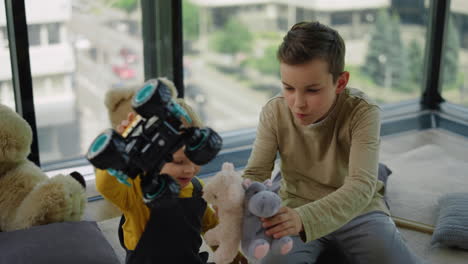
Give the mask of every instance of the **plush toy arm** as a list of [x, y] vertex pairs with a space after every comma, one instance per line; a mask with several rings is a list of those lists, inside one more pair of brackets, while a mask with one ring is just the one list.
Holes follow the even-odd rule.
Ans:
[[85, 192], [82, 186], [76, 180], [69, 176], [62, 175], [58, 175], [35, 186], [34, 188], [27, 196], [20, 205], [13, 220], [9, 225], [5, 227], [5, 231], [29, 228], [33, 226], [46, 224], [54, 222], [71, 221], [76, 221], [80, 220], [83, 213], [86, 202]]
[[218, 226], [214, 228], [209, 230], [205, 233], [204, 238], [207, 244], [211, 246], [214, 246], [219, 245], [220, 242], [218, 237], [219, 229], [220, 231], [219, 224]]
[[227, 264], [231, 263], [235, 259], [238, 254], [239, 244], [241, 237], [240, 229], [236, 233], [236, 228], [230, 225], [228, 226], [219, 226], [218, 233], [216, 233], [218, 242], [219, 242], [219, 246], [214, 252], [213, 259], [216, 264]]

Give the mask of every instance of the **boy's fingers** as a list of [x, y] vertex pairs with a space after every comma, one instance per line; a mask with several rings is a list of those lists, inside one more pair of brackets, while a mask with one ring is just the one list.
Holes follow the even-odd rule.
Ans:
[[286, 214], [279, 214], [263, 222], [262, 226], [265, 228], [266, 228], [277, 225], [284, 222], [288, 219]]
[[277, 225], [278, 224], [287, 221], [292, 218], [291, 217], [290, 212], [287, 207], [284, 207], [280, 208], [276, 215], [267, 219], [261, 219], [261, 220], [263, 223], [263, 227], [266, 228]]
[[288, 235], [294, 235], [294, 230], [293, 228], [289, 228], [278, 232], [272, 235], [276, 239], [281, 238]]
[[130, 121], [134, 119], [136, 115], [134, 112], [129, 112], [127, 116], [127, 120], [131, 120]]
[[288, 221], [289, 222], [286, 222], [282, 223], [270, 228], [271, 229], [267, 229], [266, 234], [269, 235], [273, 235], [280, 232], [288, 229], [293, 228], [293, 223]]

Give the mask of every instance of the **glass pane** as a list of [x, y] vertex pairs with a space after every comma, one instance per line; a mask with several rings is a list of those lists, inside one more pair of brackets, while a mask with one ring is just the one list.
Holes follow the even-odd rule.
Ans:
[[197, 105], [197, 109], [204, 118], [205, 122], [219, 131], [252, 127], [256, 126], [260, 109], [268, 99], [281, 91], [278, 63], [276, 59], [276, 51], [288, 29], [297, 22], [317, 20], [336, 29], [344, 39], [346, 44], [346, 68], [351, 74], [349, 86], [360, 89], [381, 104], [396, 103], [421, 97], [424, 46], [426, 39], [428, 7], [423, 0], [411, 1], [325, 1], [283, 1], [282, 5], [276, 0], [254, 5], [241, 1], [229, 2], [223, 1], [183, 0], [185, 87], [189, 98]]
[[457, 104], [468, 106], [468, 21], [468, 2], [461, 0], [451, 0], [450, 13], [448, 24], [446, 28], [446, 33], [444, 51], [442, 65], [442, 96], [448, 101]]
[[25, 2], [30, 42], [31, 69], [33, 78], [34, 100], [37, 120], [41, 163], [49, 163], [82, 157], [91, 142], [99, 132], [110, 126], [104, 102], [104, 95], [109, 89], [135, 86], [143, 83], [142, 39], [140, 31], [141, 19], [139, 1], [81, 0], [30, 0]]
[[12, 78], [9, 47], [8, 44], [7, 26], [6, 21], [5, 8], [4, 1], [1, 1], [0, 4], [0, 103], [8, 106], [13, 109], [15, 109], [15, 103], [12, 82], [11, 83]]
[[60, 32], [61, 24], [59, 23], [52, 23], [47, 25], [48, 44], [56, 44], [60, 43]]
[[33, 25], [28, 25], [28, 38], [30, 46], [40, 46], [41, 44], [41, 31], [42, 25], [40, 24], [31, 24]]

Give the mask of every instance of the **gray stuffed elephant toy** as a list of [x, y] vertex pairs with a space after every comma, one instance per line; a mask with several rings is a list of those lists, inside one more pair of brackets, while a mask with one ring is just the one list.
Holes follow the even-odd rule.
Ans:
[[245, 256], [252, 261], [257, 261], [265, 257], [268, 253], [282, 255], [286, 254], [292, 249], [293, 243], [291, 237], [287, 236], [275, 240], [272, 236], [267, 236], [261, 222], [260, 218], [267, 218], [275, 215], [281, 207], [281, 199], [277, 193], [279, 189], [279, 184], [273, 185], [272, 181], [268, 180], [263, 183], [257, 182], [253, 182], [249, 179], [245, 179], [242, 184], [245, 190], [244, 209], [244, 214], [242, 232], [241, 248]]

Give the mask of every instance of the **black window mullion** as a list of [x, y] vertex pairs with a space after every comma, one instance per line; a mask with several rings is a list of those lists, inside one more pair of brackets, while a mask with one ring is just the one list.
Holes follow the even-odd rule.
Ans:
[[39, 152], [37, 134], [37, 129], [33, 97], [33, 91], [29, 51], [28, 31], [26, 17], [25, 4], [25, 0], [5, 0], [5, 5], [9, 44], [12, 74], [12, 82], [15, 98], [16, 110], [29, 124], [33, 132], [33, 139], [31, 149], [31, 153], [28, 158], [40, 167]]
[[155, 18], [156, 2], [152, 0], [141, 0], [142, 23], [142, 27], [144, 67], [144, 75], [146, 80], [157, 77], [158, 76], [156, 68], [157, 68], [156, 33], [156, 20]]
[[421, 104], [424, 109], [439, 110], [440, 108], [440, 103], [445, 102], [441, 95], [441, 75], [443, 52], [444, 38], [444, 34], [449, 17], [450, 0], [433, 0], [430, 7], [429, 22], [430, 20], [425, 55], [426, 60], [425, 63], [425, 89], [422, 96]]
[[181, 0], [141, 0], [142, 12], [143, 43], [144, 57], [145, 79], [160, 77], [166, 77], [174, 81], [177, 89], [179, 97], [183, 97], [183, 64], [182, 41], [182, 5]]
[[183, 39], [182, 16], [182, 0], [175, 0], [171, 1], [172, 5], [172, 41], [173, 47], [172, 51], [173, 57], [173, 77], [174, 83], [178, 91], [178, 95], [180, 98], [184, 97], [183, 71]]

